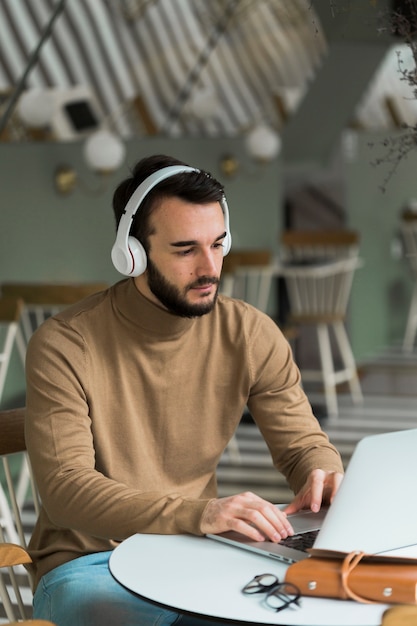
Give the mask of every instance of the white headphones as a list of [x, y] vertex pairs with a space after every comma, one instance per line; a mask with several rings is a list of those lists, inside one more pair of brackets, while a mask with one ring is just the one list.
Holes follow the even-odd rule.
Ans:
[[[136, 238], [129, 235], [132, 222], [136, 213], [147, 194], [159, 183], [167, 178], [183, 172], [198, 172], [201, 170], [186, 166], [178, 166], [174, 165], [163, 168], [147, 177], [137, 188], [132, 195], [127, 204], [118, 226], [116, 239], [111, 252], [111, 256], [114, 267], [123, 275], [134, 277], [140, 275], [146, 270], [147, 264], [147, 259], [145, 250], [140, 242]], [[223, 255], [225, 255], [230, 251], [231, 245], [231, 237], [229, 223], [229, 213], [227, 203], [224, 195], [220, 202], [224, 216], [226, 233], [223, 243]]]

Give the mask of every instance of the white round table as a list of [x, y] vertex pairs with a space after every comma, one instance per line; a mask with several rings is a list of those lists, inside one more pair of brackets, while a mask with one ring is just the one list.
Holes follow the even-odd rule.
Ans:
[[182, 612], [189, 612], [205, 616], [252, 624], [279, 624], [289, 626], [380, 626], [383, 612], [389, 605], [370, 605], [347, 601], [302, 597], [301, 608], [288, 608], [277, 614], [262, 602], [262, 594], [250, 596], [242, 594], [241, 589], [253, 576], [267, 572], [274, 573], [282, 580], [287, 566], [272, 559], [219, 543], [208, 538], [188, 535], [161, 535], [137, 534], [122, 542], [113, 552], [110, 559], [110, 569], [113, 575], [122, 585], [145, 598]]

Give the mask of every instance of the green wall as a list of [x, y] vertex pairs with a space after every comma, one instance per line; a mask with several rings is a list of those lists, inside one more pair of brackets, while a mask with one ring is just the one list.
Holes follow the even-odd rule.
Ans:
[[353, 286], [350, 310], [350, 331], [356, 359], [362, 360], [388, 347], [400, 344], [404, 333], [413, 282], [406, 261], [391, 252], [399, 236], [399, 218], [401, 210], [410, 198], [417, 198], [417, 151], [411, 153], [398, 166], [396, 170], [386, 183], [387, 178], [393, 170], [393, 163], [375, 164], [375, 160], [386, 154], [387, 147], [382, 144], [387, 141], [388, 133], [378, 135], [357, 134], [353, 158], [346, 163], [346, 174], [347, 206], [349, 225], [361, 232], [361, 254], [366, 265], [357, 272]]
[[[82, 145], [77, 143], [0, 143], [0, 283], [9, 281], [46, 282], [80, 282], [97, 281], [116, 282], [120, 277], [111, 265], [110, 252], [115, 234], [115, 229], [111, 205], [113, 191], [118, 182], [128, 176], [130, 168], [142, 157], [158, 153], [168, 154], [209, 171], [224, 183], [229, 206], [234, 247], [268, 247], [275, 251], [278, 238], [282, 186], [280, 178], [281, 168], [278, 161], [265, 165], [254, 164], [246, 157], [240, 140], [184, 140], [140, 139], [128, 143], [127, 157], [124, 166], [106, 181], [106, 187], [98, 192], [99, 180], [85, 167], [82, 155]], [[23, 366], [15, 353], [6, 384], [1, 406], [15, 405], [24, 394]], [[53, 187], [53, 175], [56, 168], [63, 164], [73, 165], [79, 174], [80, 184], [75, 192], [68, 196], [59, 196]], [[224, 179], [219, 169], [219, 159], [225, 154], [239, 154], [240, 170], [234, 178]]]

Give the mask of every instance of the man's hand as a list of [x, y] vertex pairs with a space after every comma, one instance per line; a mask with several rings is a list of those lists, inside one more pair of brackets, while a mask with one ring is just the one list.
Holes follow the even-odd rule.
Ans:
[[293, 530], [287, 518], [285, 513], [269, 502], [250, 492], [246, 492], [236, 495], [212, 500], [208, 504], [203, 514], [200, 527], [201, 531], [205, 534], [209, 533], [216, 534], [231, 530], [237, 531], [255, 541], [262, 541], [268, 539], [276, 543], [290, 535], [293, 535]]
[[332, 501], [342, 481], [343, 474], [336, 472], [327, 472], [320, 469], [315, 469], [310, 474], [305, 484], [291, 503], [284, 510], [287, 515], [295, 513], [302, 509], [310, 509], [314, 512], [318, 512], [323, 504], [330, 504]]

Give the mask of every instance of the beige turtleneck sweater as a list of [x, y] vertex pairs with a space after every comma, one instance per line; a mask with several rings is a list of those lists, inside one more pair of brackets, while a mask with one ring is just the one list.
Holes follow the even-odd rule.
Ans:
[[120, 541], [137, 532], [170, 534], [181, 533], [201, 534], [200, 520], [208, 501], [216, 496], [216, 465], [237, 426], [247, 404], [269, 447], [274, 462], [295, 492], [300, 489], [313, 467], [342, 472], [341, 458], [321, 430], [301, 389], [298, 369], [293, 363], [290, 348], [273, 320], [243, 302], [220, 296], [212, 313], [193, 319], [177, 317], [147, 300], [137, 291], [133, 279], [127, 279], [100, 293], [90, 297], [45, 322], [32, 337], [27, 354], [27, 399], [26, 440], [43, 505], [30, 545], [37, 583], [44, 573], [66, 561], [92, 552], [112, 550]]

